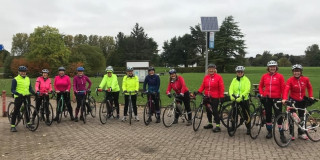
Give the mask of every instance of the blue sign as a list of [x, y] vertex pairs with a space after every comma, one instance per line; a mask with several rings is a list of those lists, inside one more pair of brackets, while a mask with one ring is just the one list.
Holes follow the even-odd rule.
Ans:
[[210, 41], [209, 44], [209, 48], [212, 49], [214, 48], [214, 41]]
[[4, 47], [1, 43], [0, 46], [0, 51], [4, 50]]
[[210, 32], [209, 35], [209, 48], [212, 49], [214, 48], [214, 32]]

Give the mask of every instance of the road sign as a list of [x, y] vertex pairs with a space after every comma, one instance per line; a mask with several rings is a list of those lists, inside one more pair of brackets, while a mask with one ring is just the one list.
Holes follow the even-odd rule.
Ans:
[[1, 43], [0, 46], [0, 51], [4, 50], [4, 47]]
[[209, 35], [209, 48], [212, 49], [214, 48], [214, 32], [210, 32]]

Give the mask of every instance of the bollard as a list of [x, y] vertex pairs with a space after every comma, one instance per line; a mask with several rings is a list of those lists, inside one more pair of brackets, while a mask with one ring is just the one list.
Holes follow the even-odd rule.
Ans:
[[3, 117], [7, 117], [6, 108], [6, 91], [4, 90], [2, 91], [2, 95], [3, 109]]

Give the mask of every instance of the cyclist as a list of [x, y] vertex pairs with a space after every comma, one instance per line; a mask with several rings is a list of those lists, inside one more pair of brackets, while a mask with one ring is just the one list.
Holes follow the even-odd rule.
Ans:
[[[17, 132], [15, 125], [16, 121], [16, 118], [19, 114], [22, 103], [24, 103], [24, 106], [28, 106], [25, 103], [24, 99], [28, 99], [27, 100], [30, 105], [30, 93], [33, 94], [35, 94], [35, 92], [33, 91], [29, 77], [26, 75], [27, 69], [27, 67], [23, 66], [19, 66], [18, 69], [19, 73], [12, 81], [11, 91], [14, 95], [14, 112], [11, 119], [11, 132]], [[26, 115], [27, 127], [33, 128], [32, 124], [30, 121], [29, 116]]]
[[[236, 78], [233, 79], [230, 85], [229, 89], [229, 93], [230, 97], [233, 102], [234, 103], [238, 103], [242, 108], [242, 112], [244, 120], [246, 120], [247, 135], [251, 134], [250, 133], [250, 122], [247, 113], [250, 113], [249, 106], [249, 96], [251, 85], [250, 81], [244, 74], [245, 67], [243, 66], [238, 66], [235, 68], [236, 74]], [[239, 96], [239, 98], [235, 99], [236, 98], [232, 95]], [[240, 120], [240, 123], [242, 123], [242, 120]], [[234, 127], [236, 126], [231, 126]]]
[[[178, 76], [175, 69], [170, 69], [169, 71], [170, 77], [169, 82], [166, 93], [169, 98], [171, 98], [171, 94], [170, 93], [172, 88], [174, 90], [179, 97], [179, 99], [183, 100], [183, 102], [185, 106], [185, 108], [188, 113], [188, 120], [186, 125], [189, 126], [192, 124], [192, 115], [190, 105], [190, 94], [188, 89], [182, 76]], [[178, 108], [178, 112], [175, 113], [175, 119], [173, 123], [174, 124], [178, 123], [179, 112], [181, 112]]]
[[[81, 104], [81, 103], [85, 97], [87, 91], [89, 91], [92, 83], [91, 82], [89, 78], [85, 75], [84, 74], [84, 68], [80, 66], [80, 67], [77, 68], [77, 74], [73, 79], [73, 89], [75, 96], [76, 94], [77, 106], [75, 112], [75, 122], [78, 122], [78, 115]], [[88, 112], [91, 112], [91, 108], [90, 107], [86, 107], [88, 108]], [[80, 120], [83, 120], [83, 115], [80, 115]], [[86, 84], [88, 83], [88, 85], [86, 88]]]
[[212, 64], [208, 64], [208, 73], [204, 78], [202, 83], [199, 89], [198, 88], [198, 93], [202, 93], [204, 90], [204, 94], [208, 97], [205, 101], [205, 104], [209, 104], [212, 106], [212, 110], [209, 108], [207, 108], [207, 111], [208, 125], [204, 126], [204, 129], [209, 129], [213, 128], [212, 121], [212, 113], [214, 117], [214, 121], [216, 122], [216, 126], [213, 130], [213, 132], [221, 132], [220, 125], [220, 119], [218, 111], [218, 107], [220, 99], [224, 98], [224, 84], [222, 76], [217, 73], [215, 73], [216, 71], [216, 65]]
[[[35, 87], [36, 95], [36, 109], [38, 112], [39, 113], [39, 109], [42, 103], [42, 100], [46, 99], [46, 105], [45, 103], [43, 107], [46, 111], [46, 116], [45, 121], [46, 123], [50, 123], [49, 120], [49, 97], [48, 93], [51, 93], [52, 91], [51, 79], [48, 77], [49, 71], [48, 69], [43, 69], [42, 72], [42, 76], [38, 77], [36, 80]], [[44, 110], [41, 110], [40, 113], [43, 115], [44, 115]], [[35, 114], [32, 115], [35, 116]], [[45, 116], [41, 116], [43, 117]]]
[[[282, 104], [280, 103], [277, 104], [278, 109], [274, 106], [274, 102], [280, 100], [282, 96], [282, 93], [285, 87], [285, 83], [283, 75], [279, 73], [278, 72], [279, 69], [276, 61], [270, 60], [267, 64], [267, 69], [268, 73], [264, 74], [261, 78], [259, 85], [259, 93], [261, 96], [263, 100], [262, 102], [265, 108], [266, 116], [266, 128], [268, 132], [266, 136], [267, 140], [268, 139], [272, 138], [272, 107], [276, 118], [281, 112], [282, 110]], [[278, 125], [281, 125], [280, 122], [278, 122]], [[280, 132], [281, 135], [283, 135], [283, 132]]]
[[[65, 74], [65, 68], [63, 67], [59, 67], [58, 70], [58, 74], [59, 75], [55, 76], [54, 83], [54, 87], [56, 91], [57, 95], [57, 105], [62, 95], [64, 96], [64, 100], [68, 109], [68, 111], [70, 115], [71, 120], [73, 121], [74, 119], [72, 107], [70, 101], [70, 95], [71, 83], [70, 78], [69, 76]], [[56, 113], [56, 117], [52, 120], [57, 121], [59, 117], [58, 116], [60, 113], [61, 112], [57, 110]]]
[[[148, 74], [145, 78], [143, 86], [143, 91], [146, 92], [155, 93], [155, 95], [150, 95], [153, 97], [151, 97], [155, 104], [156, 119], [156, 123], [160, 123], [160, 107], [159, 103], [160, 95], [159, 97], [160, 91], [160, 80], [159, 76], [155, 74], [155, 70], [154, 67], [149, 67], [148, 70]], [[151, 117], [147, 120], [150, 122], [152, 121]], [[146, 89], [146, 87], [148, 84], [148, 89]]]
[[[129, 93], [126, 92], [138, 92], [139, 88], [139, 78], [133, 74], [133, 68], [131, 67], [127, 67], [127, 74], [128, 75], [124, 76], [122, 84], [122, 89], [125, 94], [125, 101], [124, 112], [124, 116], [122, 120], [122, 121], [126, 121], [127, 119], [127, 114], [129, 102]], [[131, 99], [133, 110], [135, 117], [134, 117], [136, 121], [139, 121], [139, 119], [137, 115], [137, 104], [136, 106], [137, 95], [135, 94], [133, 95], [131, 95]]]
[[[108, 66], [106, 69], [107, 74], [105, 75], [104, 76], [99, 86], [99, 91], [102, 91], [102, 89], [107, 91], [106, 93], [106, 97], [110, 96], [107, 94], [111, 94], [112, 98], [113, 96], [113, 101], [115, 105], [117, 114], [117, 117], [115, 118], [119, 119], [120, 118], [119, 113], [119, 96], [120, 88], [119, 86], [117, 76], [112, 72], [114, 71], [112, 66]], [[111, 118], [111, 111], [112, 113], [111, 109], [108, 114], [108, 118]]]
[[[313, 94], [312, 86], [310, 82], [309, 78], [302, 75], [303, 68], [301, 64], [296, 64], [292, 66], [292, 70], [293, 76], [287, 80], [285, 88], [283, 95], [283, 101], [282, 99], [283, 104], [288, 98], [288, 94], [290, 90], [290, 94], [289, 98], [295, 101], [295, 107], [300, 108], [304, 109], [306, 104], [304, 99], [306, 94], [306, 88], [308, 91], [308, 96], [312, 99], [314, 99]], [[307, 136], [299, 127], [298, 132], [298, 137], [305, 140], [309, 138]], [[298, 110], [298, 114], [301, 120], [303, 121], [304, 114], [304, 110]], [[292, 133], [292, 137], [294, 141], [294, 136]]]

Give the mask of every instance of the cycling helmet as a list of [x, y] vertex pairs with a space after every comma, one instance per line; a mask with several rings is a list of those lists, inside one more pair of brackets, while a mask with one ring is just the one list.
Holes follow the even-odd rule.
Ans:
[[108, 66], [106, 69], [107, 72], [113, 72], [114, 71], [112, 66]]
[[78, 66], [77, 71], [82, 71], [83, 73], [84, 69], [83, 67], [79, 67]]
[[298, 64], [296, 64], [292, 66], [292, 70], [296, 69], [300, 69], [302, 71], [303, 69], [302, 65]]
[[268, 68], [270, 66], [278, 66], [277, 62], [273, 60], [272, 60], [268, 62], [267, 64]]
[[133, 71], [133, 67], [127, 67], [127, 72], [132, 71]]
[[209, 63], [208, 68], [216, 68], [216, 65], [214, 64], [210, 64]]
[[49, 70], [48, 69], [44, 69], [43, 68], [42, 73], [49, 73]]
[[62, 66], [58, 68], [58, 71], [65, 71], [65, 68]]
[[174, 69], [170, 69], [169, 72], [170, 75], [177, 72], [176, 71], [175, 69]]
[[18, 71], [22, 72], [26, 72], [27, 71], [27, 67], [25, 66], [19, 66], [18, 69]]
[[150, 67], [149, 66], [148, 71], [152, 71], [151, 70], [155, 71], [154, 67]]
[[235, 71], [244, 71], [245, 69], [245, 67], [243, 66], [237, 66], [235, 69]]

